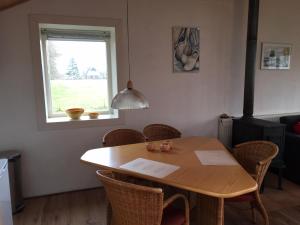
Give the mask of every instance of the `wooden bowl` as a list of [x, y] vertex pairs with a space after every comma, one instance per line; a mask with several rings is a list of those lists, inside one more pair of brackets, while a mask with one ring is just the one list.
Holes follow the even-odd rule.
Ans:
[[87, 115], [89, 115], [90, 119], [97, 119], [99, 115], [99, 113], [97, 112], [91, 112]]
[[66, 112], [69, 117], [74, 120], [78, 120], [84, 112], [84, 109], [82, 108], [69, 108], [71, 109], [67, 109]]

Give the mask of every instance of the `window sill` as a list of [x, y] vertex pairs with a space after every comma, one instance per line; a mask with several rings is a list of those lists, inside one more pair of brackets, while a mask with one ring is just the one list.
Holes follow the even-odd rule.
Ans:
[[92, 127], [107, 126], [120, 125], [124, 123], [124, 120], [121, 112], [117, 113], [108, 115], [101, 115], [96, 119], [90, 119], [89, 116], [82, 116], [80, 119], [76, 120], [71, 119], [68, 117], [49, 118], [45, 120], [47, 121], [39, 124], [39, 128], [42, 130], [64, 129], [72, 129], [85, 128]]
[[74, 120], [70, 118], [65, 116], [65, 117], [48, 118], [47, 121], [47, 123], [55, 123], [68, 122], [72, 122], [89, 121], [97, 121], [102, 120], [117, 119], [119, 118], [118, 115], [112, 114], [110, 115], [98, 115], [100, 116], [96, 119], [90, 119], [89, 116], [81, 116], [80, 119], [76, 120]]

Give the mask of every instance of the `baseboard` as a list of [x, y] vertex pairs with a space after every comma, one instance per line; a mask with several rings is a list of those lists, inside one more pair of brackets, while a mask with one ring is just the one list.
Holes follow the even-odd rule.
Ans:
[[101, 189], [105, 188], [102, 186], [97, 186], [99, 187], [94, 187], [90, 188], [82, 189], [75, 190], [63, 192], [55, 193], [43, 195], [33, 196], [34, 197], [29, 197], [23, 198], [26, 200], [33, 199], [37, 198], [46, 197], [52, 196], [65, 194], [77, 192], [91, 191], [92, 190]]

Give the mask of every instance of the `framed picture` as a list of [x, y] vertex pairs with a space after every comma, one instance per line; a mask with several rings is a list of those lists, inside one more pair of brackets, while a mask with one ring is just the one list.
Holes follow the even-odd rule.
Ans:
[[263, 43], [262, 46], [261, 68], [261, 69], [270, 70], [286, 70], [290, 69], [291, 56], [292, 46], [291, 44], [285, 44], [267, 43]]
[[173, 55], [173, 72], [195, 72], [199, 71], [200, 63], [199, 64], [200, 50], [200, 32], [199, 28], [195, 27], [173, 27], [172, 30]]

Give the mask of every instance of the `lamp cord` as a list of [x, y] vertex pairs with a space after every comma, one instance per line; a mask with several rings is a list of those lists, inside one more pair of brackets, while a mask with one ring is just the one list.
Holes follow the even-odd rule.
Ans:
[[125, 1], [127, 2], [127, 46], [128, 62], [128, 68], [129, 76], [129, 80], [131, 80], [131, 69], [130, 54], [130, 48], [129, 43], [130, 45], [130, 39], [129, 24], [129, 0]]

